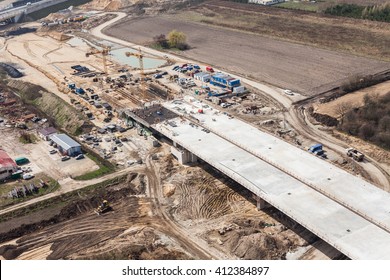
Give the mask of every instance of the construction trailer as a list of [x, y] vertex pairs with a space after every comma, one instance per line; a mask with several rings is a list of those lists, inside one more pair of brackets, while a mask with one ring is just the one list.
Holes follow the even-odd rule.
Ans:
[[200, 73], [195, 73], [194, 75], [194, 79], [199, 80], [206, 83], [211, 81], [211, 75], [209, 73], [203, 72], [198, 72]]
[[267, 6], [285, 2], [285, 0], [249, 0], [248, 3], [259, 4]]
[[211, 76], [211, 81], [209, 82], [213, 85], [218, 86], [223, 88], [227, 88], [231, 90], [236, 87], [238, 87], [241, 85], [240, 80], [232, 77], [228, 75], [222, 73], [218, 73], [216, 74]]

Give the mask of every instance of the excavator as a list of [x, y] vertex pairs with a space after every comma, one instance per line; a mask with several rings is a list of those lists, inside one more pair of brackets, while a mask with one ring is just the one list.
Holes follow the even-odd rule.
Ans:
[[107, 200], [103, 200], [103, 202], [96, 208], [94, 212], [98, 215], [100, 215], [111, 210], [112, 210], [112, 208], [109, 204]]

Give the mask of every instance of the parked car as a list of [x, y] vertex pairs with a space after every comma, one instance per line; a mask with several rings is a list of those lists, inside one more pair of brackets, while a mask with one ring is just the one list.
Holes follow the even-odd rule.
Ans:
[[65, 156], [61, 158], [61, 161], [66, 161], [70, 159], [70, 157], [69, 156]]
[[80, 154], [76, 156], [75, 159], [78, 160], [85, 158], [84, 157], [84, 155], [82, 154]]
[[22, 178], [25, 180], [28, 180], [34, 178], [34, 175], [30, 174], [23, 174]]
[[48, 152], [51, 154], [53, 154], [58, 153], [56, 152], [58, 151], [53, 149]]
[[154, 77], [155, 79], [159, 79], [163, 77], [162, 74], [155, 74]]
[[284, 93], [291, 96], [295, 94], [290, 90], [286, 89], [285, 88]]

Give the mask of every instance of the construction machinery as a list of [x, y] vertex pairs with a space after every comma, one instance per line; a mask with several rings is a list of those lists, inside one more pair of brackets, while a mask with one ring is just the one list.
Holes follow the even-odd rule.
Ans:
[[348, 156], [353, 158], [354, 160], [359, 161], [363, 161], [364, 157], [364, 154], [363, 154], [357, 150], [353, 148], [349, 148], [345, 150], [347, 151], [346, 152]]
[[138, 49], [138, 53], [131, 52], [127, 52], [125, 53], [127, 57], [133, 56], [137, 58], [138, 58], [139, 62], [140, 74], [141, 74], [140, 85], [141, 89], [142, 99], [146, 98], [146, 76], [144, 72], [144, 66], [143, 59], [144, 57], [149, 58], [156, 59], [156, 57], [148, 56], [142, 53], [141, 49], [139, 47]]
[[103, 202], [96, 208], [94, 212], [98, 215], [100, 215], [111, 210], [112, 210], [112, 209], [107, 200], [103, 200]]
[[110, 54], [111, 48], [110, 46], [105, 46], [100, 50], [92, 47], [90, 51], [86, 53], [86, 57], [87, 57], [91, 56], [89, 55], [102, 54], [103, 64], [104, 70], [104, 74], [108, 74], [107, 67], [107, 65], [106, 56]]

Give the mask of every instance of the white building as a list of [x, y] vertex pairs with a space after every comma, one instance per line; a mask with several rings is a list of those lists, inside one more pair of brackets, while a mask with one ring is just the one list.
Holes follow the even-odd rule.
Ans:
[[248, 3], [251, 3], [265, 5], [272, 5], [280, 3], [285, 2], [285, 0], [249, 0]]
[[81, 149], [81, 145], [65, 134], [53, 134], [50, 138], [50, 140], [54, 142], [56, 144], [59, 151], [62, 155], [75, 156], [82, 153]]
[[199, 80], [203, 82], [209, 82], [211, 79], [211, 75], [209, 73], [203, 72], [198, 72], [200, 73], [195, 73], [194, 75], [194, 79]]

